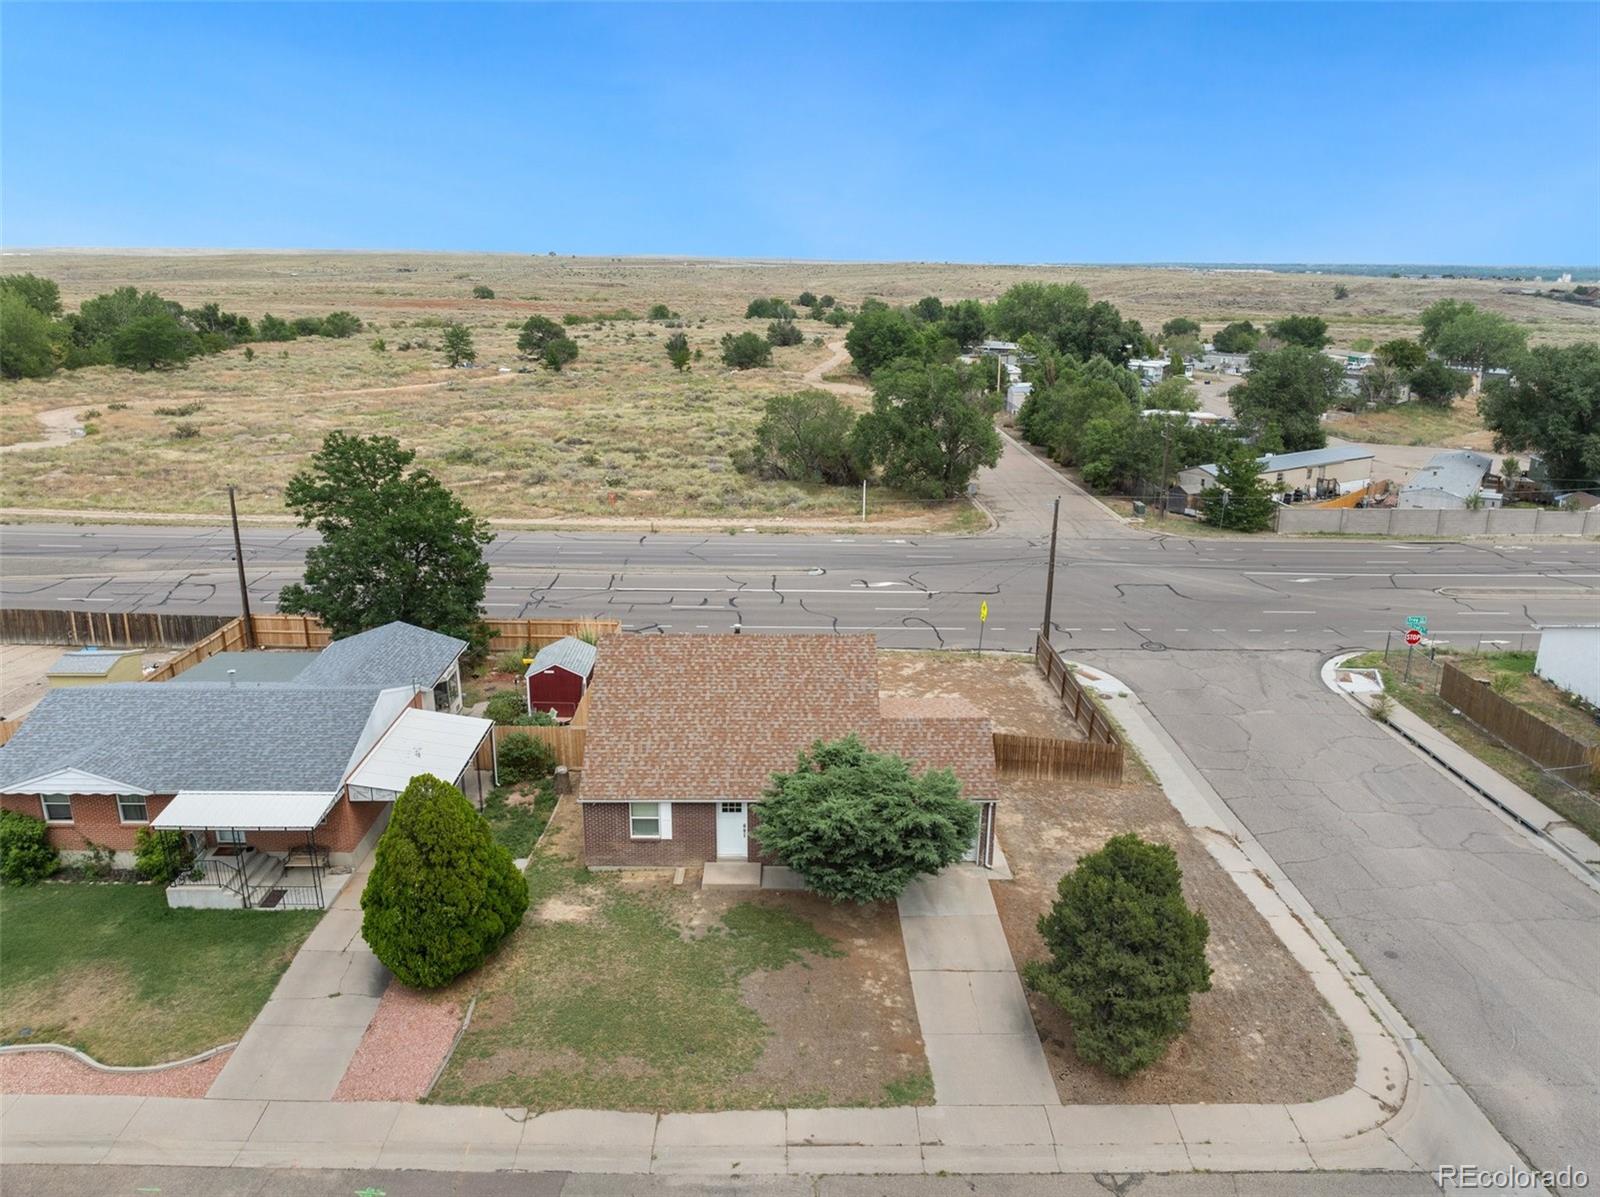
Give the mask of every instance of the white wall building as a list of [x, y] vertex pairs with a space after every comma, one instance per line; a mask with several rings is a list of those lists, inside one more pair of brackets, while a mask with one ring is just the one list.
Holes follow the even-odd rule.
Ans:
[[1543, 627], [1535, 665], [1535, 673], [1557, 687], [1577, 695], [1593, 704], [1600, 705], [1600, 624]]

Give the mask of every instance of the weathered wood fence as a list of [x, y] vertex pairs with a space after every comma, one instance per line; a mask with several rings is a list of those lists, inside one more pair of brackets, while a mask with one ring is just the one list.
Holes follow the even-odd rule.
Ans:
[[1451, 664], [1440, 662], [1439, 696], [1469, 719], [1544, 768], [1560, 771], [1559, 778], [1580, 789], [1590, 784], [1600, 768], [1600, 749], [1577, 740], [1493, 691], [1490, 686]]
[[93, 645], [110, 648], [182, 647], [194, 644], [230, 622], [237, 622], [235, 617], [204, 614], [175, 614], [156, 612], [114, 612], [3, 608], [0, 612], [0, 641], [15, 644]]
[[993, 737], [996, 767], [1002, 774], [1027, 777], [1091, 778], [1121, 781], [1124, 771], [1126, 751], [1120, 735], [1051, 644], [1042, 635], [1035, 640], [1035, 663], [1051, 689], [1059, 696], [1064, 709], [1086, 736], [1082, 741], [995, 732]]
[[0, 745], [5, 745], [22, 725], [23, 719], [0, 720]]
[[1121, 779], [1123, 764], [1122, 747], [1085, 741], [996, 732], [993, 736], [996, 770], [1003, 775], [1010, 777], [1104, 779]]

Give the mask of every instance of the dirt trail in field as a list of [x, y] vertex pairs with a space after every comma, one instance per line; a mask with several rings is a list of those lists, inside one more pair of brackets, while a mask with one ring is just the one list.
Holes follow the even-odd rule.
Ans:
[[865, 396], [870, 394], [870, 388], [862, 384], [826, 380], [823, 375], [849, 362], [850, 356], [842, 339], [827, 343], [827, 347], [831, 352], [830, 356], [803, 374], [803, 381], [809, 386], [821, 388], [840, 395]]
[[68, 443], [82, 435], [83, 431], [79, 413], [85, 409], [85, 405], [75, 405], [67, 408], [52, 409], [37, 413], [35, 417], [46, 429], [45, 439], [0, 446], [0, 453], [5, 453], [53, 447]]

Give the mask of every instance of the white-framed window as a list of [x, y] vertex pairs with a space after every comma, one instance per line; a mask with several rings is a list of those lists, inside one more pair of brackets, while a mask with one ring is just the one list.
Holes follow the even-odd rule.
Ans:
[[244, 845], [245, 841], [245, 834], [242, 830], [232, 829], [216, 829], [215, 836], [218, 844]]
[[40, 796], [44, 821], [52, 823], [69, 823], [73, 821], [71, 796], [62, 794], [44, 794]]
[[124, 796], [117, 797], [119, 819], [123, 824], [140, 823], [140, 824], [149, 822], [146, 800], [141, 796]]
[[629, 803], [630, 839], [671, 839], [671, 804], [664, 802]]

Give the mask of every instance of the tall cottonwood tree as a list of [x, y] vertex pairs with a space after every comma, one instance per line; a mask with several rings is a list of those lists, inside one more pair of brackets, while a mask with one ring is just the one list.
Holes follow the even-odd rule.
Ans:
[[488, 637], [480, 613], [490, 572], [482, 551], [494, 538], [485, 521], [478, 518], [427, 469], [410, 468], [416, 454], [391, 437], [351, 435], [337, 431], [329, 434], [308, 469], [295, 474], [286, 488], [286, 502], [303, 526], [317, 529], [322, 541], [306, 553], [304, 582], [283, 587], [279, 597], [280, 611], [318, 615], [337, 638], [397, 620], [465, 639], [480, 648]]

